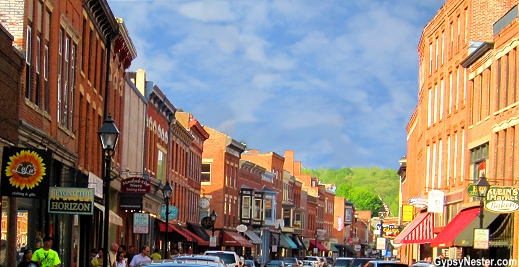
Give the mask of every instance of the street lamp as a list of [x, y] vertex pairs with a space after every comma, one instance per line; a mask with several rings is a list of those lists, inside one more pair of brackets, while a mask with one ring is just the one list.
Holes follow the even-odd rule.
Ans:
[[[480, 221], [479, 222], [479, 228], [481, 229], [483, 228], [483, 224], [484, 214], [483, 215], [484, 209], [484, 201], [486, 197], [488, 191], [490, 187], [490, 185], [485, 176], [483, 172], [480, 178], [475, 187], [476, 187], [477, 193], [480, 200], [480, 204], [479, 217]], [[479, 252], [479, 258], [482, 259], [483, 257], [483, 250], [482, 248]]]
[[[105, 249], [109, 249], [108, 242], [109, 216], [109, 194], [111, 178], [111, 159], [115, 152], [115, 148], [118, 140], [119, 132], [111, 116], [107, 116], [104, 121], [103, 126], [99, 129], [98, 133], [102, 147], [104, 160], [104, 171], [103, 175], [104, 187], [103, 191], [104, 203], [104, 215], [103, 238], [103, 246]], [[108, 255], [103, 258], [103, 266], [108, 266]]]
[[170, 184], [168, 180], [162, 189], [163, 194], [166, 207], [165, 206], [165, 211], [166, 227], [164, 241], [164, 259], [168, 258], [167, 257], [168, 238], [169, 226], [169, 201], [171, 198], [173, 189]]
[[278, 260], [282, 259], [281, 258], [281, 252], [280, 243], [282, 231], [281, 224], [280, 225], [279, 223], [277, 228], [279, 232], [278, 244], [277, 245]]
[[[380, 222], [380, 237], [383, 237], [383, 224], [384, 218], [386, 214], [386, 211], [384, 207], [382, 205], [379, 209], [378, 213]], [[383, 257], [382, 254], [382, 249], [380, 252], [380, 256]]]
[[215, 226], [215, 222], [217, 217], [217, 215], [215, 211], [214, 209], [210, 215], [210, 217], [212, 224], [212, 237], [214, 237]]

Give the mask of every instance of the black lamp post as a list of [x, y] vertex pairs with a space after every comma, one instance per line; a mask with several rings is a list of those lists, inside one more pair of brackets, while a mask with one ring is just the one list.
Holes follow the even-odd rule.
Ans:
[[281, 223], [280, 225], [279, 223], [277, 228], [279, 232], [278, 244], [277, 245], [278, 260], [282, 259], [281, 258], [281, 250], [280, 243], [282, 232]]
[[[484, 201], [486, 198], [487, 193], [490, 187], [490, 185], [485, 176], [483, 172], [480, 178], [476, 185], [476, 188], [478, 196], [480, 200], [480, 206], [479, 217], [480, 221], [479, 224], [479, 228], [482, 229], [483, 228], [483, 224], [484, 214], [483, 215], [484, 209]], [[482, 248], [479, 252], [479, 258], [482, 259], [483, 257], [483, 250]]]
[[166, 259], [167, 258], [168, 244], [169, 222], [169, 201], [171, 198], [173, 189], [170, 184], [168, 180], [162, 189], [165, 203], [165, 214], [166, 226], [164, 240], [164, 259]]
[[[103, 191], [104, 203], [104, 215], [103, 238], [103, 246], [107, 252], [109, 247], [108, 245], [109, 217], [109, 194], [111, 178], [111, 159], [115, 152], [115, 148], [118, 140], [119, 132], [111, 116], [107, 116], [104, 121], [103, 126], [99, 129], [98, 133], [102, 147], [104, 160], [104, 166], [103, 175], [104, 187]], [[108, 256], [103, 257], [103, 266], [108, 266]]]
[[[381, 227], [380, 228], [380, 237], [383, 237], [383, 224], [384, 218], [386, 214], [386, 211], [384, 207], [382, 206], [381, 206], [378, 212]], [[380, 252], [380, 256], [383, 257], [382, 254], [382, 249]]]
[[214, 237], [215, 226], [215, 222], [217, 217], [217, 215], [214, 209], [210, 215], [210, 217], [212, 224], [212, 228], [211, 226], [212, 232], [212, 237]]

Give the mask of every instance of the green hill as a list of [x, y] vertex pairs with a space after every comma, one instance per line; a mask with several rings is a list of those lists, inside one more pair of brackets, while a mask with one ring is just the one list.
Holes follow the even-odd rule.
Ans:
[[382, 204], [379, 197], [389, 206], [391, 212], [391, 216], [398, 216], [399, 176], [396, 170], [388, 169], [383, 170], [376, 167], [366, 168], [368, 167], [358, 167], [356, 168], [342, 168], [338, 170], [321, 168], [313, 170], [303, 169], [303, 173], [312, 175], [319, 178], [322, 183], [330, 184], [335, 184], [337, 188], [336, 195], [343, 197], [348, 200], [352, 201], [358, 210], [372, 210], [373, 216], [377, 216], [378, 211]]

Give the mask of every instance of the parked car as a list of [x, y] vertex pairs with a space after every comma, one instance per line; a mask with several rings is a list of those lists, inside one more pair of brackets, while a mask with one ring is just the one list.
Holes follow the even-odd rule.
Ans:
[[254, 261], [252, 260], [245, 260], [245, 266], [248, 267], [256, 267]]
[[408, 267], [408, 264], [401, 262], [392, 261], [376, 260], [370, 260], [372, 261], [368, 261], [364, 266], [365, 267]]
[[336, 258], [333, 266], [336, 267], [347, 267], [350, 261], [354, 259], [350, 257], [339, 257], [337, 258]]
[[311, 265], [313, 267], [321, 267], [321, 263], [318, 257], [314, 256], [308, 256], [304, 258], [303, 259], [303, 266]]
[[350, 261], [348, 267], [362, 267], [367, 263], [372, 260], [375, 260], [372, 258], [354, 258], [354, 259]]
[[281, 260], [271, 260], [267, 262], [266, 267], [286, 267], [285, 263]]
[[290, 267], [300, 267], [298, 261], [295, 257], [285, 257], [283, 258], [282, 259], [282, 260], [285, 264], [285, 266]]
[[225, 266], [226, 267], [240, 267], [240, 258], [235, 252], [231, 251], [206, 251], [205, 250], [204, 255], [215, 256], [219, 257], [223, 262]]
[[331, 257], [325, 257], [325, 259], [327, 263], [327, 265], [331, 267], [331, 265], [332, 267], [334, 263], [334, 259]]
[[204, 265], [209, 262], [210, 263], [214, 263], [213, 265], [221, 267], [225, 267], [223, 262], [220, 258], [216, 256], [202, 255], [181, 255], [183, 256], [178, 256], [173, 258], [174, 262], [181, 263], [190, 263]]
[[202, 263], [186, 262], [177, 262], [174, 260], [167, 259], [165, 260], [143, 261], [139, 262], [136, 266], [159, 267], [202, 267], [200, 266], [207, 267], [215, 267], [222, 266], [222, 263], [218, 263], [207, 261]]

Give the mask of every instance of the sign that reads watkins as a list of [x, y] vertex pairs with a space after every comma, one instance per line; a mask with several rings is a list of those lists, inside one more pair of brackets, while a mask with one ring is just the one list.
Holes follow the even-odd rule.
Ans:
[[52, 153], [44, 150], [26, 148], [10, 147], [4, 147], [3, 150], [1, 174], [1, 195], [11, 197], [35, 198], [44, 199], [48, 198]]
[[509, 186], [491, 186], [488, 191], [485, 200], [485, 208], [491, 212], [502, 213], [510, 213], [519, 210], [519, 189]]
[[80, 188], [58, 187], [49, 188], [48, 212], [51, 213], [70, 214], [89, 215], [93, 215], [94, 203], [94, 188]]
[[150, 192], [150, 181], [146, 179], [138, 177], [131, 177], [124, 179], [121, 184], [121, 193], [130, 193], [145, 194]]

